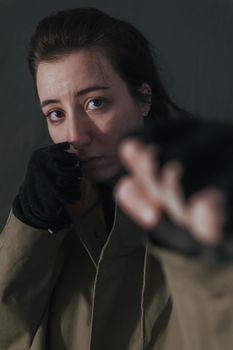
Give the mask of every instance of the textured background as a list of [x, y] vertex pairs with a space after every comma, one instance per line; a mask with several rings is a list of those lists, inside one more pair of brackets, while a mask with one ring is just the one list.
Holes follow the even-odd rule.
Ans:
[[29, 156], [33, 150], [51, 143], [44, 120], [41, 116], [37, 103], [31, 78], [27, 69], [27, 44], [36, 25], [40, 19], [54, 11], [70, 7], [87, 6], [97, 7], [111, 14], [130, 21], [140, 29], [150, 40], [156, 48], [162, 77], [165, 84], [171, 96], [177, 104], [184, 108], [202, 116], [203, 118], [232, 120], [233, 116], [233, 70], [232, 66], [233, 60], [233, 0], [150, 0], [142, 2], [141, 0], [119, 0], [113, 1], [99, 0], [93, 1], [49, 0], [45, 1], [21, 0], [0, 0], [0, 87], [1, 116], [0, 123], [0, 157], [1, 161], [0, 170], [0, 231], [4, 225], [10, 209], [12, 201], [24, 177]]

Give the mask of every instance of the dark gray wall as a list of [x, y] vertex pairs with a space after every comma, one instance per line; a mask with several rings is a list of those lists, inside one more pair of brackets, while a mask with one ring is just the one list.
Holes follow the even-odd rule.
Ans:
[[85, 6], [93, 6], [130, 21], [143, 31], [157, 49], [162, 78], [172, 98], [181, 106], [206, 118], [231, 120], [233, 115], [233, 100], [232, 96], [233, 78], [233, 70], [232, 66], [233, 58], [233, 2], [229, 0], [153, 0], [149, 1], [133, 0], [121, 0], [113, 1], [99, 0], [93, 1], [49, 0], [45, 2], [28, 0], [0, 0], [0, 23], [1, 47], [0, 54], [1, 84], [0, 93], [1, 111], [0, 134], [1, 145], [0, 150], [0, 230], [5, 223], [13, 199], [24, 176], [28, 160], [32, 150], [46, 145], [50, 142], [44, 120], [40, 114], [33, 88], [32, 81], [27, 69], [26, 58], [28, 41], [38, 21], [43, 17], [51, 12], [70, 7]]

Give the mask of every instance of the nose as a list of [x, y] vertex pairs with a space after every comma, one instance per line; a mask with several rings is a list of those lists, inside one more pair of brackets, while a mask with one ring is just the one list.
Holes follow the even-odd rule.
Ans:
[[90, 126], [88, 120], [84, 117], [82, 116], [78, 118], [76, 117], [72, 118], [71, 117], [67, 123], [66, 134], [66, 138], [69, 143], [76, 149], [79, 150], [79, 149], [83, 149], [91, 143], [91, 133]]

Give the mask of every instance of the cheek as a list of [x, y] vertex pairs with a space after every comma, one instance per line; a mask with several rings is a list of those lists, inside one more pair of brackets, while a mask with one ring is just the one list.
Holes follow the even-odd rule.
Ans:
[[130, 104], [131, 105], [122, 106], [119, 109], [115, 110], [108, 114], [108, 118], [103, 120], [98, 126], [99, 131], [104, 135], [111, 138], [112, 142], [116, 142], [125, 134], [143, 125], [143, 118], [139, 109], [137, 106]]
[[67, 141], [65, 135], [62, 131], [62, 129], [56, 128], [49, 126], [49, 123], [48, 126], [48, 130], [50, 137], [55, 144], [57, 143], [61, 143]]
[[115, 114], [111, 120], [111, 124], [108, 128], [112, 130], [113, 137], [115, 138], [120, 137], [129, 132], [141, 126], [143, 122], [143, 118], [138, 108], [133, 105], [134, 106], [125, 106], [129, 108], [122, 109], [117, 113], [115, 113]]

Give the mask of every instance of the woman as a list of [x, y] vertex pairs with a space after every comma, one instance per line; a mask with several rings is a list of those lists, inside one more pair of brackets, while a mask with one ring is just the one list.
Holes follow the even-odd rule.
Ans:
[[[186, 284], [192, 282], [191, 288], [186, 287], [185, 296], [199, 288], [201, 297], [197, 298], [199, 309], [212, 298], [207, 295], [202, 299], [202, 283], [205, 295], [205, 274], [200, 276], [198, 268], [208, 270], [202, 261], [191, 261], [186, 257], [175, 255], [174, 260], [163, 255], [152, 243], [148, 242], [144, 230], [132, 222], [114, 203], [111, 190], [123, 171], [117, 155], [117, 145], [124, 135], [141, 126], [146, 118], [169, 118], [169, 106], [174, 107], [160, 82], [147, 41], [134, 27], [127, 23], [113, 18], [95, 9], [75, 9], [60, 12], [41, 21], [31, 41], [29, 61], [42, 111], [47, 120], [49, 133], [54, 144], [35, 151], [30, 160], [25, 179], [14, 201], [12, 210], [1, 236], [0, 272], [1, 300], [0, 312], [1, 320], [0, 349], [60, 350], [111, 349], [191, 349], [194, 337], [196, 342], [194, 349], [212, 349], [212, 343], [205, 340], [203, 323], [198, 318], [194, 320], [196, 328], [187, 335], [183, 333], [183, 322], [179, 322], [182, 313], [193, 326], [186, 304], [178, 310], [176, 306], [181, 287], [174, 284], [172, 264], [178, 269], [178, 280]], [[225, 280], [231, 272], [227, 266], [228, 271], [220, 271]], [[214, 334], [208, 323], [205, 330]], [[224, 320], [227, 315], [222, 313], [219, 321]]]

